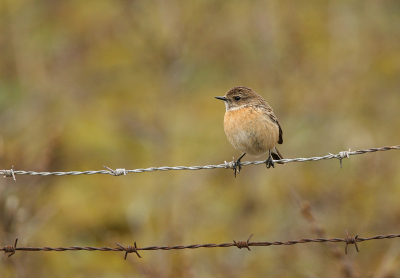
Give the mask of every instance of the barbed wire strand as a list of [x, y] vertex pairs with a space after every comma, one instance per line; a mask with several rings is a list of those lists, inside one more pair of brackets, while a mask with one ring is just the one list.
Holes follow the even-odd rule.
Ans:
[[[328, 237], [327, 236], [325, 229], [316, 218], [309, 202], [303, 199], [296, 190], [295, 188], [291, 187], [291, 194], [293, 199], [298, 206], [302, 215], [310, 225], [311, 230], [319, 237], [322, 238]], [[341, 252], [340, 248], [336, 245], [332, 245], [328, 243], [324, 243], [333, 257], [337, 259], [340, 263], [341, 267], [341, 277], [352, 278], [359, 278], [360, 276], [355, 269], [351, 261]], [[347, 256], [347, 248], [348, 244], [353, 244], [352, 238], [349, 239], [348, 232], [346, 228], [346, 239], [348, 239], [346, 243], [345, 249], [345, 253]], [[358, 247], [356, 244], [356, 249], [358, 252]]]
[[377, 236], [365, 238], [359, 237], [349, 237], [346, 229], [346, 238], [313, 238], [315, 239], [306, 238], [298, 240], [265, 242], [249, 242], [253, 234], [245, 241], [233, 241], [233, 243], [229, 243], [213, 244], [214, 243], [189, 245], [161, 246], [137, 247], [136, 243], [135, 241], [134, 246], [129, 246], [125, 247], [117, 243], [118, 247], [114, 248], [110, 247], [82, 247], [78, 246], [66, 247], [58, 247], [54, 248], [50, 247], [16, 247], [18, 239], [17, 237], [14, 245], [7, 245], [0, 249], [0, 251], [4, 251], [3, 259], [6, 253], [11, 253], [7, 256], [10, 257], [16, 253], [16, 251], [125, 251], [125, 260], [128, 253], [136, 253], [139, 258], [141, 258], [138, 252], [141, 251], [170, 250], [195, 249], [200, 248], [234, 247], [240, 248], [246, 248], [250, 251], [250, 246], [257, 246], [261, 247], [274, 246], [291, 245], [305, 243], [324, 243], [328, 242], [333, 243], [345, 242], [345, 251], [347, 255], [347, 246], [350, 244], [355, 244], [357, 252], [359, 252], [357, 242], [369, 241], [370, 240], [391, 239], [400, 237], [400, 234], [377, 235]]
[[[185, 167], [187, 166], [180, 166], [170, 167], [166, 166], [160, 167], [155, 167], [127, 170], [123, 168], [114, 170], [106, 166], [103, 166], [108, 170], [97, 170], [61, 172], [40, 172], [30, 171], [14, 170], [14, 166], [9, 170], [0, 170], [0, 175], [4, 175], [4, 177], [11, 177], [15, 180], [15, 175], [47, 176], [61, 176], [68, 175], [72, 176], [79, 175], [108, 174], [116, 176], [126, 175], [130, 173], [138, 173], [158, 171], [181, 170], [195, 170], [216, 169], [220, 168], [225, 169], [235, 169], [235, 159], [232, 161], [217, 165], [193, 166]], [[300, 158], [288, 159], [274, 160], [273, 163], [286, 163], [326, 160], [335, 158], [340, 160], [340, 165], [342, 168], [342, 159], [351, 157], [349, 155], [356, 155], [381, 151], [396, 150], [400, 150], [400, 144], [395, 146], [386, 146], [379, 148], [375, 148], [353, 151], [350, 150], [346, 151], [342, 151], [337, 154], [330, 154], [320, 157]], [[250, 161], [240, 162], [241, 167], [242, 166], [265, 164], [266, 160], [262, 161]]]

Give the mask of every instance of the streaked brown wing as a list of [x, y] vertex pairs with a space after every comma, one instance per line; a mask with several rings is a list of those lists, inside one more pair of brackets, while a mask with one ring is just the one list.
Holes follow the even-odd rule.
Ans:
[[282, 144], [283, 142], [283, 132], [279, 122], [277, 118], [273, 112], [272, 108], [269, 106], [267, 102], [264, 102], [264, 105], [262, 105], [256, 106], [259, 108], [263, 110], [273, 121], [277, 123], [279, 130], [279, 137], [278, 144]]

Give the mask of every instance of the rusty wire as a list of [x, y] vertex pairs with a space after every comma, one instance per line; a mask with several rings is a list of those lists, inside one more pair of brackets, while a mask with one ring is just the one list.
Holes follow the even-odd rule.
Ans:
[[[158, 171], [181, 170], [193, 170], [216, 169], [220, 168], [225, 169], [235, 169], [236, 166], [234, 158], [233, 161], [217, 165], [193, 166], [188, 167], [184, 166], [168, 167], [169, 166], [144, 168], [140, 169], [128, 170], [121, 168], [114, 170], [106, 166], [103, 166], [108, 170], [98, 170], [94, 171], [92, 170], [80, 172], [81, 171], [59, 172], [40, 172], [30, 171], [14, 170], [14, 166], [9, 170], [0, 170], [0, 175], [7, 177], [11, 177], [15, 180], [15, 175], [49, 176], [52, 175], [56, 176], [73, 175], [71, 176], [80, 175], [107, 174], [115, 176], [127, 175], [129, 173], [138, 173]], [[381, 151], [396, 150], [400, 150], [400, 144], [395, 146], [386, 146], [379, 148], [375, 148], [353, 151], [350, 150], [346, 151], [342, 151], [337, 154], [329, 154], [321, 157], [299, 158], [289, 159], [273, 160], [274, 163], [281, 163], [300, 162], [313, 161], [326, 160], [335, 158], [340, 160], [340, 165], [342, 168], [342, 160], [351, 156], [349, 155], [356, 155]], [[250, 161], [240, 162], [240, 166], [257, 165], [266, 163], [265, 159], [264, 161]]]
[[[303, 200], [293, 187], [292, 189], [292, 195], [295, 201], [298, 205], [302, 215], [307, 221], [310, 225], [311, 229], [318, 237], [323, 238], [327, 237], [326, 232], [323, 226], [319, 222], [314, 214], [308, 201]], [[325, 243], [329, 251], [335, 258], [339, 260], [341, 267], [341, 277], [354, 278], [360, 278], [349, 259], [345, 257], [343, 253], [340, 250], [337, 245], [333, 245]], [[347, 229], [346, 230], [345, 253], [347, 256], [347, 248], [349, 244], [355, 244], [357, 252], [359, 251], [355, 239], [359, 236], [353, 237], [349, 237]]]
[[359, 252], [357, 242], [361, 242], [370, 240], [391, 239], [400, 237], [400, 234], [377, 235], [377, 236], [365, 238], [359, 237], [349, 237], [346, 229], [346, 238], [313, 238], [315, 239], [306, 238], [298, 240], [265, 242], [250, 242], [252, 235], [245, 241], [233, 241], [233, 243], [229, 243], [213, 244], [214, 243], [189, 245], [161, 246], [137, 247], [136, 242], [131, 246], [124, 247], [123, 245], [116, 243], [119, 246], [114, 248], [110, 247], [82, 247], [78, 246], [66, 247], [58, 247], [54, 248], [50, 247], [16, 247], [17, 239], [16, 240], [14, 246], [8, 245], [0, 249], [0, 251], [4, 251], [3, 258], [7, 253], [11, 253], [8, 257], [12, 256], [17, 251], [125, 251], [125, 260], [129, 252], [130, 253], [135, 253], [140, 259], [141, 257], [137, 251], [171, 250], [193, 249], [202, 248], [229, 247], [246, 248], [250, 250], [249, 246], [258, 246], [263, 247], [272, 246], [291, 245], [303, 243], [324, 243], [329, 242], [334, 243], [345, 242], [345, 252], [347, 255], [347, 246], [350, 244], [355, 244], [357, 252]]

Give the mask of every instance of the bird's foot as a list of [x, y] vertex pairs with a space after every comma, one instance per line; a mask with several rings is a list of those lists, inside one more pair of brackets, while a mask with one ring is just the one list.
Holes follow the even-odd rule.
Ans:
[[239, 174], [242, 168], [240, 164], [242, 162], [240, 162], [242, 158], [243, 158], [246, 153], [245, 153], [241, 155], [237, 161], [234, 161], [234, 175], [236, 179], [236, 175], [238, 172]]
[[272, 165], [272, 168], [274, 168], [274, 163], [272, 158], [271, 151], [269, 152], [269, 156], [267, 160], [266, 161], [266, 166], [268, 170]]

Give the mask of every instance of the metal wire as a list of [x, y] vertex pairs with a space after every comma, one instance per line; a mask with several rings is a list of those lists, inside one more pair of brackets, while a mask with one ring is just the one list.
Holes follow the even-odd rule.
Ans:
[[[61, 176], [68, 175], [72, 176], [81, 175], [106, 174], [116, 176], [125, 175], [131, 173], [138, 173], [159, 171], [180, 170], [195, 170], [216, 169], [220, 168], [227, 169], [235, 169], [235, 159], [231, 162], [226, 162], [223, 164], [199, 166], [188, 166], [190, 167], [183, 166], [167, 167], [169, 166], [144, 168], [131, 170], [119, 169], [114, 170], [105, 166], [104, 167], [108, 170], [96, 170], [98, 171], [91, 170], [87, 171], [53, 172], [40, 172], [30, 171], [14, 170], [13, 166], [11, 170], [0, 170], [0, 175], [4, 175], [4, 177], [12, 177], [15, 181], [15, 175], [47, 176]], [[340, 166], [342, 166], [342, 159], [348, 158], [352, 155], [356, 155], [381, 151], [396, 150], [400, 150], [400, 144], [395, 146], [386, 146], [379, 148], [375, 148], [353, 151], [342, 151], [337, 154], [330, 154], [320, 157], [300, 158], [288, 159], [274, 160], [273, 163], [283, 163], [300, 162], [313, 161], [326, 160], [335, 158], [340, 160]], [[262, 161], [250, 161], [240, 162], [241, 167], [242, 166], [265, 164], [266, 160]]]
[[82, 247], [78, 246], [66, 247], [16, 247], [17, 239], [14, 246], [8, 245], [0, 249], [0, 250], [5, 252], [3, 256], [7, 253], [11, 253], [9, 257], [16, 253], [16, 251], [125, 251], [125, 260], [128, 253], [136, 253], [139, 258], [141, 258], [138, 251], [172, 250], [192, 249], [203, 248], [229, 247], [246, 248], [251, 251], [249, 247], [252, 246], [257, 246], [261, 247], [274, 246], [291, 245], [305, 243], [324, 243], [328, 242], [335, 243], [343, 242], [346, 243], [345, 250], [347, 255], [347, 246], [350, 244], [355, 244], [358, 253], [357, 242], [361, 242], [370, 240], [391, 239], [400, 237], [400, 234], [377, 235], [377, 236], [365, 238], [359, 237], [349, 237], [346, 229], [346, 238], [313, 238], [315, 239], [306, 238], [298, 240], [282, 241], [276, 241], [270, 242], [266, 241], [262, 242], [250, 242], [252, 235], [245, 241], [233, 241], [233, 243], [229, 243], [213, 244], [214, 243], [189, 245], [161, 246], [137, 247], [136, 243], [135, 241], [134, 246], [129, 246], [125, 247], [117, 243], [118, 247], [113, 248], [111, 247]]
[[[136, 242], [131, 246], [125, 247], [117, 243], [118, 247], [82, 247], [78, 246], [66, 247], [17, 247], [18, 237], [13, 245], [7, 245], [0, 249], [0, 251], [4, 251], [4, 255], [9, 254], [8, 257], [14, 255], [16, 251], [125, 251], [125, 260], [129, 253], [135, 253], [140, 258], [138, 251], [147, 250], [175, 250], [204, 248], [227, 247], [247, 248], [250, 252], [250, 246], [256, 246], [289, 245], [304, 243], [324, 243], [329, 242], [334, 243], [345, 242], [345, 252], [347, 255], [347, 245], [354, 244], [358, 253], [357, 242], [361, 242], [369, 240], [388, 239], [399, 238], [400, 234], [379, 235], [367, 238], [357, 237], [349, 237], [346, 229], [346, 238], [313, 238], [315, 239], [306, 238], [298, 240], [266, 242], [250, 242], [252, 235], [245, 241], [234, 241], [230, 243], [212, 244], [214, 243], [189, 245], [161, 246], [137, 247]], [[228, 169], [233, 169], [236, 167], [234, 159], [232, 162], [227, 162], [217, 165], [195, 166], [187, 167], [183, 166], [171, 167], [155, 167], [131, 170], [119, 169], [114, 170], [105, 166], [106, 170], [78, 172], [80, 171], [62, 172], [39, 172], [14, 170], [14, 166], [9, 170], [0, 170], [0, 175], [4, 175], [4, 177], [12, 177], [15, 181], [15, 175], [33, 175], [46, 176], [53, 175], [57, 176], [68, 175], [77, 175], [108, 174], [116, 176], [125, 175], [129, 173], [137, 173], [158, 171], [179, 170], [195, 170], [223, 168]], [[394, 146], [386, 146], [379, 148], [372, 148], [363, 150], [351, 151], [343, 151], [338, 154], [330, 154], [320, 157], [301, 158], [289, 159], [275, 160], [276, 163], [283, 162], [281, 163], [316, 161], [335, 158], [340, 160], [340, 166], [342, 163], [342, 159], [347, 158], [351, 155], [355, 155], [381, 151], [396, 150], [400, 149], [400, 145]], [[241, 166], [264, 164], [267, 161], [248, 161], [241, 162]]]

